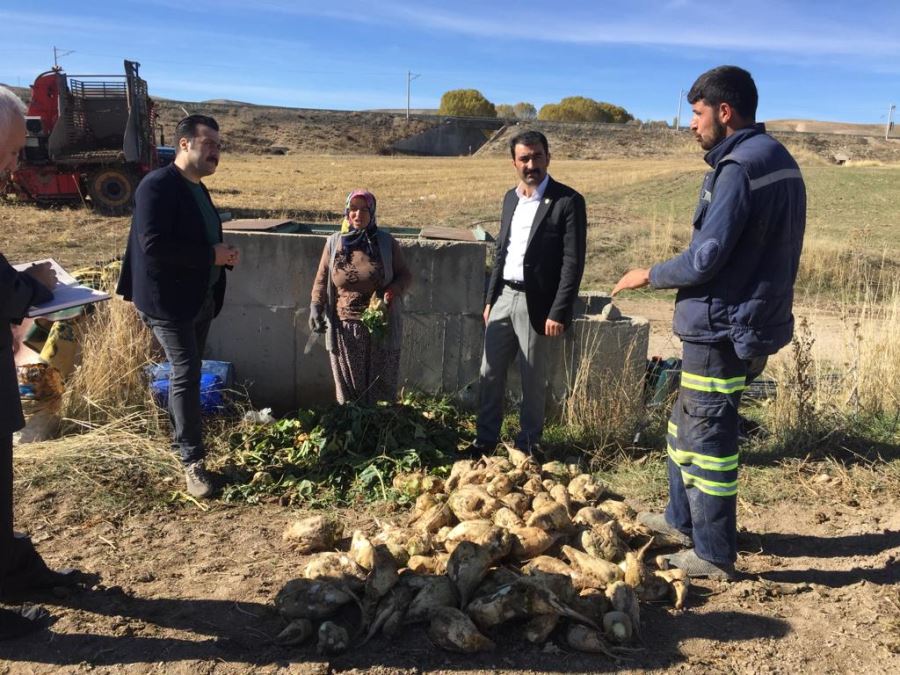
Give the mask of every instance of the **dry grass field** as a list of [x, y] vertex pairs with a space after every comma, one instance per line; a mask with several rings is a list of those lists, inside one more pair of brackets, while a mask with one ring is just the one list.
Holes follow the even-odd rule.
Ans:
[[[132, 417], [86, 435], [17, 450], [16, 516], [54, 565], [73, 564], [103, 574], [103, 585], [79, 594], [41, 598], [58, 619], [49, 632], [0, 648], [0, 673], [41, 672], [323, 673], [368, 670], [380, 673], [455, 672], [719, 672], [900, 673], [900, 596], [898, 592], [900, 449], [900, 387], [896, 373], [900, 357], [900, 164], [881, 161], [838, 167], [808, 148], [797, 146], [809, 193], [809, 219], [796, 313], [811, 325], [773, 363], [771, 373], [790, 386], [787, 394], [753, 411], [770, 429], [772, 437], [743, 446], [739, 511], [742, 582], [696, 584], [686, 613], [649, 605], [644, 616], [644, 645], [627, 661], [617, 662], [576, 653], [525, 647], [476, 656], [452, 656], [432, 648], [418, 626], [393, 643], [377, 637], [364, 648], [327, 660], [308, 647], [287, 649], [271, 642], [281, 625], [271, 610], [271, 598], [305, 561], [281, 542], [280, 531], [296, 514], [274, 503], [240, 506], [216, 500], [200, 509], [178, 492], [181, 479], [161, 432]], [[512, 166], [500, 151], [474, 157], [441, 159], [343, 154], [224, 154], [218, 173], [207, 181], [217, 206], [237, 217], [283, 217], [309, 222], [338, 222], [345, 194], [354, 187], [369, 187], [379, 197], [379, 222], [385, 226], [479, 226], [497, 232], [501, 196], [514, 182]], [[669, 256], [688, 240], [690, 217], [705, 164], [696, 148], [685, 144], [655, 156], [553, 160], [550, 173], [584, 193], [588, 203], [589, 249], [584, 289], [607, 290], [625, 269]], [[128, 224], [127, 218], [101, 218], [82, 208], [45, 209], [0, 201], [1, 249], [14, 262], [50, 255], [72, 268], [122, 255]], [[621, 449], [602, 458], [603, 477], [638, 506], [659, 506], [665, 499], [664, 449], [657, 446]], [[670, 332], [671, 294], [640, 291], [622, 299], [626, 311], [650, 316], [656, 353], [674, 353], [678, 347]], [[352, 529], [373, 513], [390, 518], [394, 504], [338, 512]], [[227, 444], [229, 429], [216, 428], [214, 443]]]
[[[463, 158], [415, 158], [391, 156], [331, 155], [225, 155], [218, 172], [207, 180], [217, 206], [237, 217], [285, 217], [307, 222], [338, 222], [346, 193], [359, 185], [371, 189], [379, 198], [379, 220], [382, 225], [412, 227], [427, 225], [467, 227], [477, 224], [493, 233], [497, 232], [501, 196], [514, 182], [512, 167], [504, 155]], [[551, 167], [554, 177], [580, 190], [587, 197], [589, 226], [589, 249], [585, 288], [606, 289], [628, 266], [656, 261], [678, 249], [689, 237], [688, 223], [701, 175], [706, 168], [697, 149], [686, 147], [676, 157], [594, 160], [553, 160]], [[817, 156], [799, 152], [808, 186], [809, 218], [801, 286], [808, 297], [822, 292], [835, 294], [851, 276], [857, 286], [885, 284], [897, 274], [900, 256], [897, 226], [900, 220], [900, 164], [832, 166]], [[3, 251], [12, 261], [52, 254], [64, 264], [77, 266], [122, 255], [128, 224], [127, 218], [103, 218], [84, 208], [44, 209], [0, 201], [0, 220], [3, 224]]]

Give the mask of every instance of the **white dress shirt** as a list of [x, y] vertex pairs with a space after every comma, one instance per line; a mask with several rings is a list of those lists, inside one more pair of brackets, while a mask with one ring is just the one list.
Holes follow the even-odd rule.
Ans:
[[530, 197], [525, 195], [521, 183], [516, 189], [519, 200], [512, 217], [509, 240], [502, 277], [505, 281], [524, 282], [524, 257], [535, 216], [549, 181], [549, 173], [544, 179], [533, 192]]

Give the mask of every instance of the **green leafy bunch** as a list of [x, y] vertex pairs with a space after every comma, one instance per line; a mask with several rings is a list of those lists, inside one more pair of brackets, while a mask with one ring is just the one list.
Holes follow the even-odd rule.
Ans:
[[365, 325], [372, 337], [378, 340], [382, 340], [388, 335], [389, 327], [387, 313], [387, 304], [375, 295], [373, 295], [368, 307], [363, 313], [361, 317], [361, 322]]
[[351, 403], [333, 406], [321, 411], [304, 410], [271, 424], [251, 424], [232, 435], [225, 473], [232, 480], [223, 493], [226, 500], [255, 502], [276, 499], [286, 504], [303, 504], [309, 506], [344, 505], [379, 499], [406, 501], [408, 497], [391, 487], [395, 474], [421, 470], [444, 473], [453, 459], [460, 441], [459, 431], [470, 423], [446, 401], [409, 396], [399, 403], [364, 406]]

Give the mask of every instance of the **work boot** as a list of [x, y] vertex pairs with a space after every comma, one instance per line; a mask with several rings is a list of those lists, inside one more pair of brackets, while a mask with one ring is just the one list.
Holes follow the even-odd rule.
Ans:
[[692, 538], [668, 524], [663, 513], [641, 512], [637, 514], [637, 521], [652, 531], [657, 535], [668, 538], [668, 542], [658, 538], [655, 542], [659, 545], [665, 545], [671, 543], [671, 545], [679, 545], [690, 548], [693, 545]]
[[213, 492], [214, 488], [212, 478], [205, 468], [204, 462], [200, 460], [185, 465], [185, 474], [187, 490], [188, 494], [196, 498], [208, 498]]
[[496, 449], [496, 444], [491, 445], [481, 444], [476, 441], [473, 442], [461, 449], [458, 454], [460, 458], [467, 459], [477, 460], [487, 456], [493, 455]]
[[694, 548], [680, 552], [663, 556], [671, 566], [681, 569], [690, 577], [699, 577], [722, 581], [728, 581], [735, 578], [735, 569], [733, 564], [722, 565], [710, 562], [699, 557]]
[[22, 607], [19, 611], [14, 611], [0, 608], [0, 641], [19, 638], [37, 631], [48, 625], [50, 614], [43, 608], [38, 606]]

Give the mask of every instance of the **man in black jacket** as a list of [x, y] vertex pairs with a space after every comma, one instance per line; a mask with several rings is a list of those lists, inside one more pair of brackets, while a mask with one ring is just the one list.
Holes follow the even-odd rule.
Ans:
[[173, 426], [173, 445], [180, 451], [189, 495], [208, 498], [213, 490], [212, 481], [203, 464], [205, 453], [202, 438], [200, 387], [202, 356], [211, 322], [221, 309], [225, 291], [225, 268], [231, 268], [239, 262], [239, 250], [222, 242], [221, 220], [201, 179], [214, 173], [218, 165], [220, 149], [218, 125], [212, 117], [191, 115], [181, 121], [176, 128], [177, 154], [173, 164], [150, 173], [141, 182], [135, 194], [135, 209], [121, 276], [117, 292], [134, 303], [145, 323], [149, 326], [160, 343], [172, 367], [168, 401], [169, 416]]
[[484, 351], [480, 375], [477, 438], [470, 450], [473, 455], [488, 453], [497, 445], [502, 418], [507, 369], [514, 358], [519, 358], [523, 397], [520, 412], [520, 431], [516, 440], [517, 447], [536, 454], [542, 436], [547, 383], [545, 374], [551, 340], [560, 337], [571, 323], [585, 261], [586, 235], [586, 211], [584, 199], [578, 192], [553, 180], [547, 172], [550, 160], [547, 138], [541, 132], [527, 131], [512, 137], [509, 146], [520, 185], [506, 193], [504, 200], [494, 266], [486, 295], [484, 318], [486, 326]]
[[[85, 578], [73, 569], [65, 573], [54, 572], [47, 567], [28, 537], [13, 532], [13, 433], [24, 426], [15, 365], [11, 323], [20, 323], [31, 305], [51, 300], [57, 282], [56, 275], [49, 263], [33, 266], [22, 272], [16, 271], [0, 253], [0, 596], [11, 594], [18, 596], [37, 590], [76, 583]], [[23, 103], [9, 90], [0, 86], [0, 176], [15, 169], [19, 152], [24, 145], [26, 136]], [[0, 640], [22, 636], [40, 628], [48, 614], [38, 606], [16, 612], [0, 608]]]

